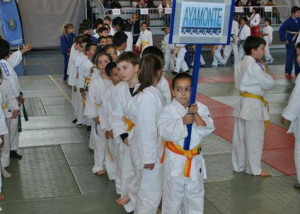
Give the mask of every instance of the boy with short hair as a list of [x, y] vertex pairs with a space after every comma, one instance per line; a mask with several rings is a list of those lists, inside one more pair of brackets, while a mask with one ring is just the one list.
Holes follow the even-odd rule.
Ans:
[[114, 139], [120, 136], [123, 142], [120, 145], [120, 157], [119, 161], [122, 162], [122, 186], [121, 197], [117, 201], [118, 204], [124, 207], [127, 212], [132, 212], [135, 208], [136, 200], [138, 189], [138, 177], [135, 173], [135, 167], [139, 164], [138, 160], [136, 136], [135, 137], [134, 125], [130, 119], [130, 113], [127, 106], [135, 90], [137, 89], [138, 85], [139, 57], [134, 52], [124, 52], [117, 58], [117, 65], [119, 70], [119, 74], [122, 81], [116, 87], [112, 96], [112, 106], [114, 106], [114, 110], [112, 113], [112, 128]]
[[117, 50], [117, 56], [119, 56], [124, 50], [125, 52], [125, 50], [127, 46], [127, 41], [128, 37], [125, 32], [120, 31], [118, 32], [116, 32], [113, 37], [113, 43], [115, 46]]
[[[186, 73], [180, 73], [175, 76], [172, 81], [172, 94], [175, 96], [172, 102], [164, 106], [158, 121], [158, 131], [164, 141], [164, 150], [161, 162], [164, 162], [164, 190], [162, 204], [162, 214], [168, 214], [181, 213], [182, 207], [185, 213], [199, 213], [203, 214], [204, 210], [204, 185], [203, 181], [206, 177], [206, 171], [205, 164], [201, 150], [201, 142], [205, 136], [211, 134], [214, 130], [214, 124], [207, 107], [199, 102], [195, 103], [189, 107], [189, 102], [192, 85], [192, 76]], [[191, 159], [184, 155], [184, 142], [187, 135], [187, 125], [192, 124], [192, 132], [189, 151], [192, 155]]]
[[[288, 133], [294, 133], [295, 140], [294, 157], [295, 164], [298, 183], [294, 185], [295, 190], [296, 189], [300, 189], [300, 134], [300, 128], [299, 130], [300, 124], [300, 101], [299, 103], [300, 90], [299, 75], [296, 80], [296, 84], [292, 92], [287, 105], [282, 114], [281, 124], [285, 124], [287, 119], [288, 120], [292, 122], [291, 123]], [[300, 42], [296, 44], [296, 49], [298, 57], [298, 66], [300, 66]]]
[[100, 36], [98, 39], [98, 46], [101, 46], [103, 48], [107, 43], [107, 38], [103, 36]]
[[76, 82], [75, 80], [76, 92], [76, 99], [77, 117], [76, 126], [81, 128], [84, 123], [84, 114], [83, 116], [84, 108], [84, 103], [83, 98], [81, 92], [82, 90], [84, 93], [84, 88], [85, 74], [84, 76], [85, 71], [84, 71], [87, 64], [87, 67], [93, 66], [93, 64], [87, 60], [87, 56], [85, 54], [85, 49], [87, 44], [93, 42], [89, 39], [85, 38], [80, 44], [79, 42], [79, 53], [74, 59], [74, 67]]
[[114, 109], [112, 105], [112, 97], [111, 97], [115, 90], [116, 86], [121, 80], [118, 74], [118, 70], [116, 62], [110, 62], [105, 66], [105, 71], [107, 75], [113, 84], [111, 84], [106, 88], [104, 98], [100, 110], [100, 116], [101, 120], [100, 124], [101, 128], [105, 133], [105, 137], [108, 144], [107, 147], [107, 151], [105, 157], [105, 163], [106, 169], [108, 176], [111, 180], [115, 180], [116, 188], [118, 194], [122, 193], [121, 192], [121, 168], [119, 160], [119, 148], [122, 141], [120, 137], [114, 138], [112, 128], [112, 119], [113, 121], [112, 114]]
[[268, 104], [264, 97], [267, 91], [274, 87], [276, 83], [265, 66], [261, 61], [265, 53], [265, 48], [266, 42], [261, 38], [253, 36], [249, 36], [245, 41], [244, 48], [246, 54], [243, 59], [235, 68], [234, 75], [236, 88], [239, 92], [240, 96], [233, 110], [233, 115], [235, 119], [232, 148], [232, 157], [233, 171], [237, 172], [241, 172], [245, 171], [248, 174], [262, 176], [271, 176], [270, 172], [261, 169], [261, 161], [263, 149], [264, 139], [266, 128], [266, 124], [270, 119], [268, 111]]
[[103, 37], [101, 36], [106, 37], [108, 36], [108, 29], [106, 27], [102, 27], [98, 29], [98, 30], [99, 37]]
[[147, 27], [148, 29], [148, 24], [145, 22], [144, 21], [141, 25], [141, 30], [140, 35], [137, 42], [136, 43], [137, 48], [142, 52], [145, 48], [149, 46], [153, 46], [153, 40], [151, 31], [148, 30]]
[[264, 22], [265, 26], [263, 29], [263, 39], [266, 41], [265, 54], [266, 63], [268, 64], [272, 64], [274, 60], [270, 52], [270, 46], [272, 45], [273, 37], [273, 29], [271, 25], [271, 20], [266, 18]]

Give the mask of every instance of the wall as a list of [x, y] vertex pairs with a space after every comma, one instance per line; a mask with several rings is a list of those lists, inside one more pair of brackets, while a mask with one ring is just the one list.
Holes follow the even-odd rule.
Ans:
[[76, 26], [78, 26], [81, 20], [85, 18], [85, 0], [19, 0], [19, 5], [23, 27], [25, 43], [30, 43], [35, 48], [48, 48], [55, 47], [59, 46], [59, 39], [61, 34], [61, 30], [63, 25], [69, 22], [73, 23]]

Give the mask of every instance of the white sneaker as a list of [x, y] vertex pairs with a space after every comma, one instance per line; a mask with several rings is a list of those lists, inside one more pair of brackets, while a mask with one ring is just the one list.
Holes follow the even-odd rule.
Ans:
[[11, 177], [11, 174], [8, 172], [6, 170], [3, 166], [2, 169], [2, 175], [4, 178], [8, 178]]
[[274, 62], [274, 58], [272, 58], [271, 60], [270, 58], [269, 64], [272, 64]]

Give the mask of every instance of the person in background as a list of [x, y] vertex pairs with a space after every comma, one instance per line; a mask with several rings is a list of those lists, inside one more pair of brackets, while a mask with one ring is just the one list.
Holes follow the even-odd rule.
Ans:
[[68, 77], [67, 72], [68, 65], [70, 53], [71, 48], [73, 44], [73, 41], [76, 35], [74, 33], [74, 26], [72, 23], [68, 23], [62, 27], [62, 34], [60, 38], [60, 44], [62, 53], [64, 56], [64, 75], [63, 80], [66, 81], [67, 81]]
[[300, 71], [297, 61], [297, 58], [295, 46], [300, 28], [300, 9], [298, 6], [294, 6], [291, 10], [291, 16], [286, 20], [283, 23], [280, 27], [279, 31], [280, 41], [284, 42], [286, 45], [286, 59], [285, 72], [286, 78], [291, 78], [291, 74], [293, 69], [293, 65], [295, 65], [295, 75], [297, 76]]

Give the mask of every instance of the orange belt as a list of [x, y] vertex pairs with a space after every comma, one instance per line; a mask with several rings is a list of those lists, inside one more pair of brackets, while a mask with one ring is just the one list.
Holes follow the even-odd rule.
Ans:
[[134, 128], [135, 124], [128, 118], [124, 116], [123, 117], [124, 122], [127, 124], [127, 131], [129, 131], [129, 132]]
[[171, 151], [179, 155], [182, 155], [186, 157], [187, 159], [185, 165], [184, 171], [184, 175], [185, 177], [189, 177], [190, 176], [191, 164], [193, 158], [201, 153], [201, 144], [200, 144], [193, 149], [189, 150], [185, 150], [180, 146], [170, 141], [165, 141], [164, 144], [163, 154], [161, 158], [161, 163], [164, 163], [165, 155], [166, 148], [167, 148]]

